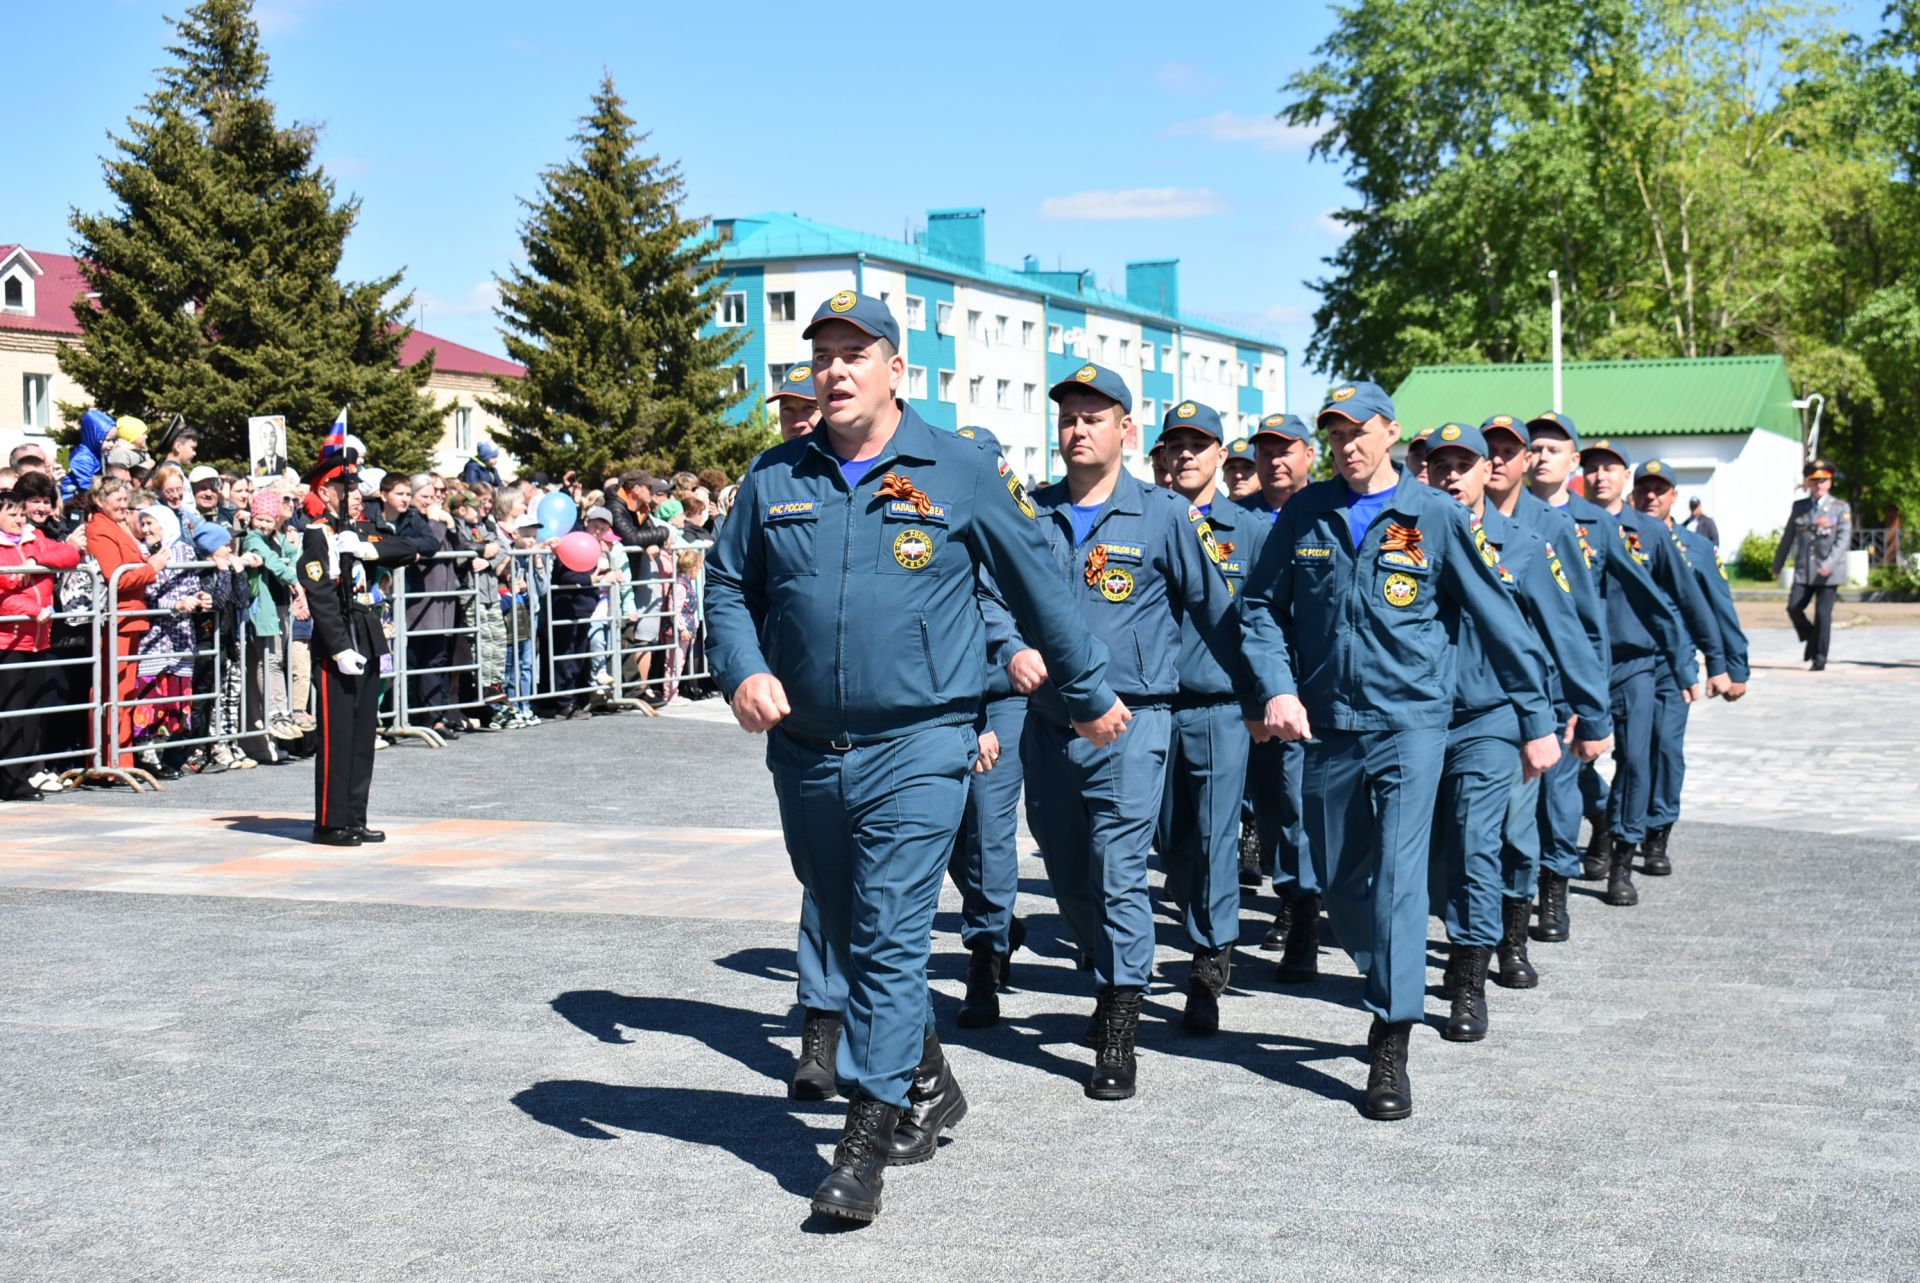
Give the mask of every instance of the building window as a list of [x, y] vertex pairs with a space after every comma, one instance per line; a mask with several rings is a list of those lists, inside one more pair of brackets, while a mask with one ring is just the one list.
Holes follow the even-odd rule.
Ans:
[[1229, 361], [1225, 358], [1218, 358], [1218, 381], [1226, 385], [1229, 381]]
[[768, 379], [767, 386], [770, 391], [779, 389], [783, 386], [787, 375], [793, 367], [793, 363], [775, 363], [768, 366]]
[[1103, 362], [1108, 359], [1108, 336], [1103, 333], [1097, 336], [1097, 359]]
[[746, 392], [751, 386], [748, 371], [746, 365], [736, 365], [731, 367], [731, 386], [733, 393]]
[[890, 305], [891, 297], [890, 291], [881, 290], [878, 296], [883, 305]]
[[717, 324], [723, 327], [736, 327], [746, 324], [747, 305], [745, 292], [727, 292], [722, 295], [718, 303]]
[[791, 291], [771, 293], [767, 295], [768, 320], [772, 322], [792, 322], [795, 318], [795, 294]]
[[927, 380], [925, 367], [915, 366], [910, 365], [907, 372], [908, 376], [908, 395], [910, 399], [925, 399], [927, 395]]
[[977, 342], [986, 342], [986, 337], [983, 314], [976, 310], [969, 310], [967, 322], [970, 338]]
[[1031, 350], [1034, 346], [1036, 324], [1031, 321], [1021, 321], [1021, 345], [1023, 349]]
[[26, 311], [24, 283], [19, 275], [10, 275], [4, 282], [4, 309], [10, 311]]
[[1144, 424], [1153, 425], [1156, 421], [1156, 402], [1150, 398], [1143, 398], [1140, 404], [1140, 414], [1139, 421]]
[[23, 426], [30, 430], [46, 431], [50, 425], [50, 392], [51, 376], [43, 374], [26, 374], [23, 379]]
[[1022, 407], [1025, 412], [1032, 413], [1038, 409], [1038, 388], [1036, 384], [1024, 382]]
[[1172, 346], [1162, 346], [1161, 351], [1161, 369], [1170, 373], [1175, 369], [1175, 363], [1174, 350]]
[[952, 325], [953, 311], [953, 305], [948, 302], [938, 302], [936, 313], [936, 330], [939, 335], [946, 337], [951, 337], [953, 333]]
[[994, 319], [994, 338], [996, 343], [1006, 345], [1010, 342], [1009, 335], [1010, 322], [1008, 317], [1004, 315], [996, 315]]
[[984, 376], [970, 376], [968, 381], [969, 393], [969, 403], [975, 405], [984, 405]]
[[995, 394], [995, 405], [1000, 408], [1012, 408], [1011, 395], [1011, 380], [1001, 379], [996, 381]]
[[938, 399], [945, 403], [953, 403], [955, 399], [954, 388], [955, 372], [950, 370], [940, 370], [938, 374]]
[[1118, 345], [1118, 361], [1123, 366], [1129, 364], [1132, 359], [1132, 344], [1130, 340], [1121, 338]]
[[1142, 370], [1150, 371], [1154, 369], [1154, 345], [1149, 342], [1142, 342], [1139, 357], [1140, 366]]
[[1048, 350], [1053, 353], [1060, 354], [1065, 352], [1063, 325], [1051, 324], [1048, 327]]
[[907, 328], [914, 330], [925, 330], [925, 299], [917, 296], [906, 295], [906, 320]]

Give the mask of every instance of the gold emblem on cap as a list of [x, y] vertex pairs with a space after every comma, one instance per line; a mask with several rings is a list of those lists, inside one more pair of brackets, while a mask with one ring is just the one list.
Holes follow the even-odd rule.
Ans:
[[787, 377], [789, 381], [798, 382], [806, 380], [812, 376], [811, 366], [802, 363], [792, 368]]
[[1184, 402], [1176, 409], [1176, 416], [1182, 418], [1192, 418], [1197, 412], [1197, 408], [1195, 404], [1191, 402]]
[[1502, 427], [1510, 426], [1513, 422], [1512, 416], [1499, 415], [1494, 417], [1492, 421], [1492, 425]]
[[1230, 450], [1237, 453], [1242, 452], [1248, 449], [1250, 443], [1247, 438], [1237, 438], [1230, 444]]
[[1331, 402], [1341, 402], [1354, 396], [1357, 391], [1357, 387], [1349, 385], [1335, 390], [1331, 395]]
[[1458, 424], [1451, 424], [1444, 425], [1439, 434], [1442, 441], [1454, 441], [1459, 439], [1461, 435], [1461, 429]]
[[1652, 474], [1659, 474], [1662, 470], [1662, 464], [1656, 460], [1643, 466], [1643, 470], [1647, 473]]
[[1084, 383], [1089, 383], [1097, 377], [1098, 371], [1094, 365], [1089, 364], [1083, 367], [1073, 376], [1075, 380]]
[[857, 304], [857, 295], [852, 291], [841, 291], [832, 297], [828, 305], [831, 311], [837, 313], [844, 313], [850, 311]]
[[974, 439], [976, 435], [975, 430], [971, 427], [962, 427], [957, 430], [957, 435], [970, 439]]

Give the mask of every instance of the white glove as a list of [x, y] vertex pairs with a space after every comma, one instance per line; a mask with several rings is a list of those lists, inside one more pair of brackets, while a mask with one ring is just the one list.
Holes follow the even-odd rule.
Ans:
[[367, 659], [356, 651], [349, 649], [334, 654], [333, 659], [338, 670], [344, 675], [359, 675], [365, 671]]
[[351, 555], [363, 561], [375, 561], [378, 557], [378, 551], [374, 545], [360, 536], [357, 532], [347, 531], [335, 537], [335, 552]]

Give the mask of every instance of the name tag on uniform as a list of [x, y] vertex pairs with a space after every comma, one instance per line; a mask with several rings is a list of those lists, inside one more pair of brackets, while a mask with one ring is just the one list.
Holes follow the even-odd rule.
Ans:
[[1220, 571], [1228, 575], [1240, 575], [1244, 573], [1243, 563], [1236, 560], [1222, 560], [1219, 564]]
[[1318, 544], [1297, 544], [1294, 551], [1296, 563], [1316, 564], [1330, 560], [1333, 555], [1332, 545]]
[[767, 510], [767, 520], [775, 520], [808, 517], [814, 514], [816, 506], [815, 501], [784, 501], [769, 504]]
[[1425, 570], [1425, 563], [1407, 552], [1395, 550], [1383, 553], [1380, 558], [1380, 564], [1421, 569]]
[[1109, 560], [1140, 562], [1144, 560], [1144, 549], [1137, 545], [1109, 543], [1103, 545]]
[[924, 520], [942, 523], [947, 523], [947, 509], [945, 505], [937, 503], [930, 503], [928, 510], [924, 512], [913, 502], [902, 500], [889, 501], [885, 513], [890, 517], [912, 520]]

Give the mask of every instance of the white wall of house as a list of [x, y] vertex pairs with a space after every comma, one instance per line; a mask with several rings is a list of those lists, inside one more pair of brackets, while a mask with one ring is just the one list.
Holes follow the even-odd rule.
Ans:
[[1722, 556], [1730, 561], [1736, 556], [1742, 540], [1751, 532], [1768, 533], [1782, 526], [1792, 502], [1800, 493], [1802, 451], [1798, 443], [1770, 432], [1754, 431], [1746, 433], [1621, 439], [1638, 463], [1658, 457], [1672, 467], [1680, 493], [1673, 512], [1677, 520], [1686, 518], [1690, 498], [1700, 496], [1704, 510], [1718, 526]]

